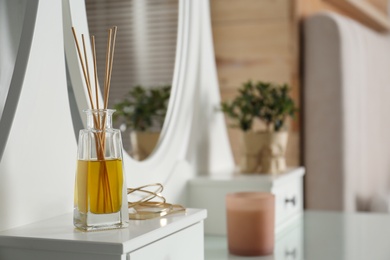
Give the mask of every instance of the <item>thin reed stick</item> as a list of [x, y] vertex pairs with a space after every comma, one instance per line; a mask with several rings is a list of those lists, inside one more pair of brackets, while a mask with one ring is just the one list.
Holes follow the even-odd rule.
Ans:
[[82, 36], [82, 40], [84, 56], [86, 70], [87, 72], [87, 78], [88, 82], [87, 86], [89, 90], [92, 94], [91, 87], [91, 82], [90, 78], [88, 62], [87, 55], [87, 50], [86, 50], [84, 34], [80, 35]]
[[104, 91], [104, 109], [106, 109], [108, 104], [107, 94], [108, 90], [108, 86], [109, 70], [110, 64], [109, 66], [110, 60], [111, 47], [112, 37], [112, 29], [111, 27], [108, 31], [107, 49], [106, 54], [106, 63], [105, 72]]
[[113, 32], [112, 46], [110, 56], [110, 62], [108, 78], [107, 91], [107, 95], [105, 98], [107, 103], [106, 106], [106, 108], [108, 104], [108, 100], [110, 91], [111, 79], [113, 63], [114, 53], [116, 40], [117, 26], [115, 26], [112, 28]]
[[[93, 59], [94, 71], [95, 92], [96, 104], [96, 108], [99, 109], [100, 109], [99, 103], [98, 92], [98, 80], [97, 69], [96, 52], [95, 40], [95, 36], [91, 36], [91, 42]], [[99, 116], [98, 120], [99, 128], [101, 128], [101, 121]]]
[[[88, 88], [89, 83], [88, 82], [86, 72], [87, 74], [85, 67], [82, 55], [80, 49], [76, 33], [74, 27], [72, 27], [72, 30], [76, 45], [80, 62], [81, 64], [84, 76], [85, 82]], [[88, 89], [88, 93], [91, 106], [93, 108], [92, 93], [91, 94], [90, 89]]]

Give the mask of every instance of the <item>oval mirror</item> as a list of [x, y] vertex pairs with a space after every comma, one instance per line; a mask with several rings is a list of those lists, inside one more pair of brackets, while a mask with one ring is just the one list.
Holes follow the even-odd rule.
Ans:
[[[115, 109], [114, 120], [114, 127], [122, 130], [122, 135], [124, 150], [128, 152], [131, 157], [137, 160], [144, 160], [151, 154], [156, 147], [165, 118], [169, 100], [174, 70], [178, 21], [178, 0], [119, 0], [113, 1], [85, 0], [89, 31], [89, 34], [96, 37], [97, 64], [104, 64], [98, 67], [98, 75], [104, 75], [105, 56], [107, 43], [107, 27], [118, 26], [116, 41], [114, 64], [108, 107]], [[103, 86], [102, 81], [99, 86]]]

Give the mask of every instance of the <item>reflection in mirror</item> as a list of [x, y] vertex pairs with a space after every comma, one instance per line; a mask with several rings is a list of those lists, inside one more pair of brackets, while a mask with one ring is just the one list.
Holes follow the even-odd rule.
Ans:
[[[122, 136], [124, 149], [134, 158], [138, 160], [146, 159], [154, 149], [159, 138], [159, 133], [164, 121], [172, 82], [175, 59], [178, 19], [178, 0], [86, 0], [86, 6], [90, 35], [96, 35], [97, 64], [105, 64], [105, 56], [107, 33], [106, 29], [116, 25], [118, 29], [109, 101], [109, 107], [117, 109], [114, 126], [123, 130]], [[104, 75], [104, 66], [99, 66], [98, 75]], [[99, 86], [103, 86], [102, 81]]]

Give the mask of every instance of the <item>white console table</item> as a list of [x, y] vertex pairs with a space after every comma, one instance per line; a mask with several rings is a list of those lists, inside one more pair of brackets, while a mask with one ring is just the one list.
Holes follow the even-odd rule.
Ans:
[[72, 221], [73, 215], [69, 214], [24, 226], [0, 232], [0, 259], [9, 260], [20, 260], [24, 259], [35, 260], [142, 260], [150, 259], [157, 260], [183, 260], [200, 260], [204, 259], [204, 248], [203, 221], [207, 215], [206, 209], [187, 209], [185, 213], [178, 213], [159, 218], [147, 220], [134, 220], [130, 221], [129, 227], [124, 229], [90, 232], [82, 232], [75, 229]]
[[301, 217], [295, 221], [295, 224], [288, 228], [283, 233], [277, 235], [275, 245], [274, 254], [262, 257], [245, 257], [235, 256], [228, 253], [227, 242], [226, 236], [206, 236], [205, 241], [205, 260], [302, 260], [306, 259], [311, 260], [366, 260], [370, 259], [375, 260], [386, 260], [390, 259], [390, 215], [386, 214], [366, 213], [349, 213], [305, 211]]

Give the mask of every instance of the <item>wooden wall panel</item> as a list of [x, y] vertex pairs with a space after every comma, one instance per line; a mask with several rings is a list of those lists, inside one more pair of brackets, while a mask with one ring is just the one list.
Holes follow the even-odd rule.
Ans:
[[285, 58], [276, 59], [272, 57], [268, 57], [254, 61], [248, 60], [250, 61], [234, 62], [225, 60], [222, 58], [217, 58], [218, 74], [219, 81], [222, 86], [223, 83], [224, 87], [220, 91], [224, 91], [232, 89], [236, 90], [243, 83], [249, 80], [255, 81], [260, 80], [272, 82], [285, 83], [289, 83], [291, 78], [291, 68], [289, 65], [289, 59]]
[[290, 81], [290, 72], [291, 54], [289, 48], [291, 41], [288, 28], [285, 21], [268, 21], [264, 23], [260, 21], [250, 21], [243, 23], [234, 24], [218, 23], [213, 26], [215, 45], [215, 52], [219, 78], [222, 89], [229, 88], [236, 88], [249, 79], [273, 81], [281, 83]]
[[288, 9], [285, 8], [286, 4], [286, 0], [211, 0], [212, 22], [223, 21], [230, 21], [235, 22], [244, 20], [275, 19], [287, 19], [290, 15]]
[[287, 19], [283, 20], [273, 20], [264, 22], [260, 21], [251, 21], [236, 23], [222, 23], [220, 22], [213, 24], [213, 34], [215, 41], [215, 49], [216, 55], [224, 56], [237, 59], [248, 59], [260, 57], [271, 54], [277, 54], [281, 56], [289, 55], [289, 47], [290, 43], [289, 28], [287, 25]]
[[[211, 0], [211, 11], [214, 43], [218, 75], [222, 99], [231, 100], [236, 94], [237, 89], [247, 80], [259, 81], [257, 80], [291, 84], [293, 90], [293, 94], [297, 103], [299, 104], [298, 67], [298, 52], [297, 39], [296, 18], [297, 6], [294, 0]], [[299, 133], [299, 123], [295, 122], [290, 129], [290, 139], [286, 157], [289, 166], [296, 166], [300, 164]], [[228, 132], [236, 164], [239, 160], [241, 130], [229, 128]]]

